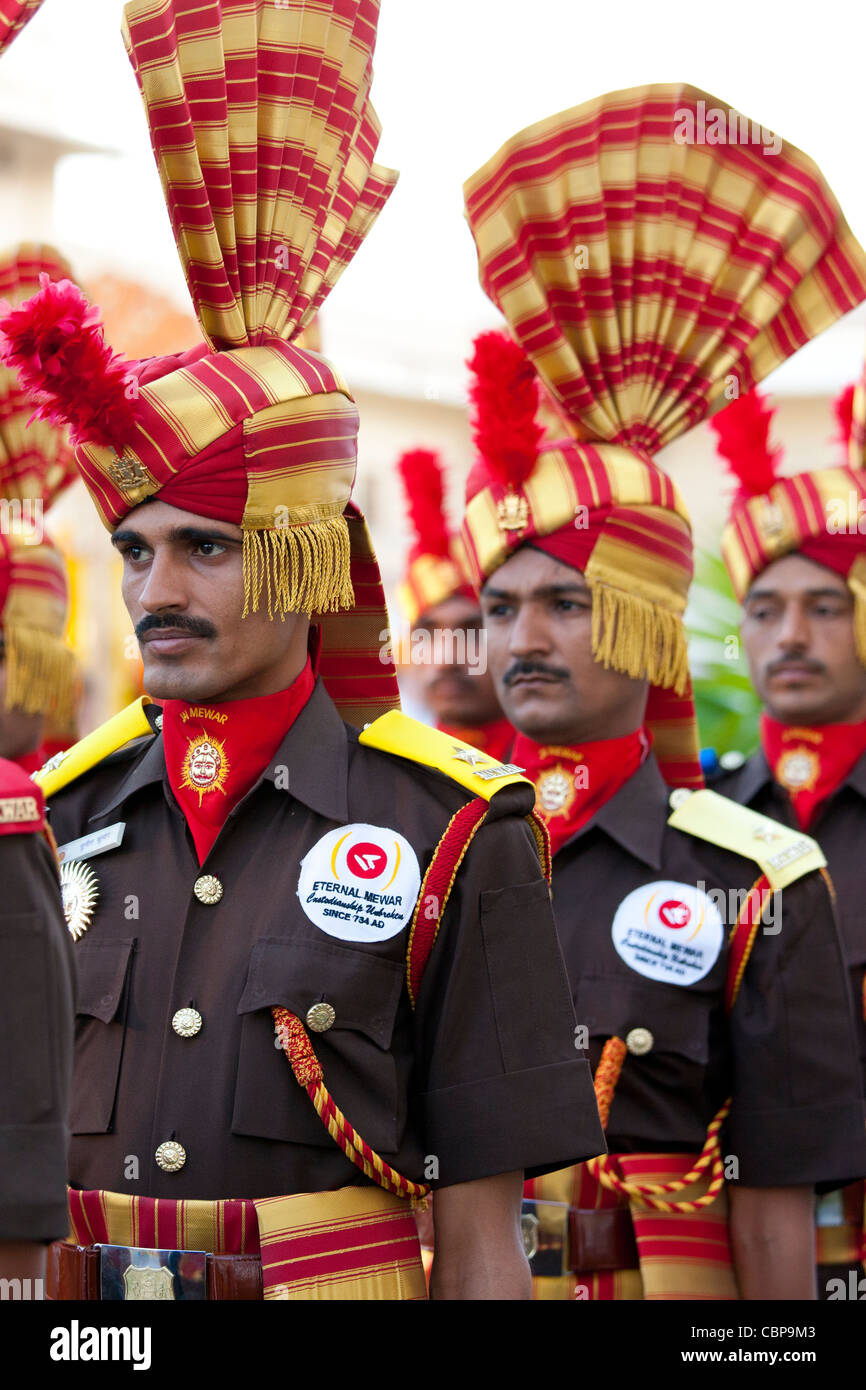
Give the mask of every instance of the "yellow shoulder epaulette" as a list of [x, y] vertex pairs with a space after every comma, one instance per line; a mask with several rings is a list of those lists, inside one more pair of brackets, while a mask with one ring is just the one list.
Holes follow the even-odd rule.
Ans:
[[709, 789], [689, 793], [673, 792], [671, 802], [676, 808], [667, 821], [671, 826], [756, 862], [774, 890], [782, 889], [813, 870], [826, 867], [826, 860], [818, 844], [800, 831], [783, 825]]
[[54, 756], [33, 776], [33, 780], [40, 786], [47, 800], [117, 750], [143, 735], [152, 735], [153, 731], [144, 712], [145, 707], [153, 702], [145, 695], [121, 711], [64, 752]]
[[512, 764], [499, 762], [462, 741], [423, 724], [398, 711], [390, 711], [367, 726], [359, 737], [362, 744], [432, 768], [446, 775], [471, 792], [488, 800], [503, 787], [523, 783], [531, 787], [532, 783], [521, 775], [522, 770]]

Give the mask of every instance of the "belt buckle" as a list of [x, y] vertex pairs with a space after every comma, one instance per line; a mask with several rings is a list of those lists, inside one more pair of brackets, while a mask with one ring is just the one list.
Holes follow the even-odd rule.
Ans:
[[152, 1249], [105, 1244], [100, 1244], [100, 1296], [103, 1301], [161, 1301], [165, 1300], [194, 1301], [207, 1299], [206, 1266], [206, 1251]]
[[556, 1277], [569, 1273], [568, 1241], [570, 1208], [567, 1204], [526, 1198], [522, 1203], [521, 1228], [525, 1250], [533, 1277]]

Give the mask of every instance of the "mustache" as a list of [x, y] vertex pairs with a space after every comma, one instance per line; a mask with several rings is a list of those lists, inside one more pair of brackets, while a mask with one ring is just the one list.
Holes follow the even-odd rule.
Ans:
[[766, 669], [768, 675], [773, 676], [785, 668], [794, 665], [816, 674], [826, 674], [826, 669], [823, 663], [810, 658], [801, 657], [792, 655], [770, 663]]
[[518, 677], [539, 674], [558, 680], [570, 680], [570, 674], [568, 670], [547, 665], [539, 661], [527, 660], [516, 660], [504, 675], [503, 684], [507, 689]]
[[135, 627], [135, 636], [140, 642], [147, 633], [157, 630], [170, 630], [187, 632], [191, 635], [207, 638], [214, 638], [218, 635], [215, 627], [208, 619], [179, 615], [168, 615], [148, 614]]

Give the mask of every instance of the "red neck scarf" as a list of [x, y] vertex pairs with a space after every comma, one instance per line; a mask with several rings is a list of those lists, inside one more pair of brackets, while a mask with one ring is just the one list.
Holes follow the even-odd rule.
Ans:
[[315, 679], [310, 659], [302, 672], [288, 689], [269, 695], [250, 699], [198, 704], [169, 699], [163, 703], [163, 737], [168, 780], [192, 834], [200, 865], [204, 862], [230, 812], [254, 785], [311, 695]]
[[536, 810], [548, 829], [553, 855], [602, 808], [641, 766], [651, 748], [651, 737], [643, 728], [623, 737], [594, 741], [568, 747], [540, 745], [518, 732], [511, 754], [511, 761], [523, 768], [536, 787]]
[[760, 728], [762, 748], [776, 781], [787, 790], [801, 830], [808, 830], [824, 801], [840, 786], [866, 750], [866, 721], [855, 724], [831, 724], [816, 726], [799, 726], [782, 724], [763, 713]]
[[505, 761], [516, 736], [516, 730], [505, 717], [479, 726], [450, 726], [439, 723], [437, 729], [451, 737], [468, 743], [498, 761]]

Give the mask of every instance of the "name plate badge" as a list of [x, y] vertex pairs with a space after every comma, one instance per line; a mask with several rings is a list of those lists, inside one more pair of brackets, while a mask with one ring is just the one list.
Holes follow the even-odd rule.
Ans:
[[85, 836], [58, 846], [58, 859], [61, 864], [68, 859], [86, 860], [113, 849], [119, 847], [123, 839], [126, 823], [122, 821], [93, 832]]

